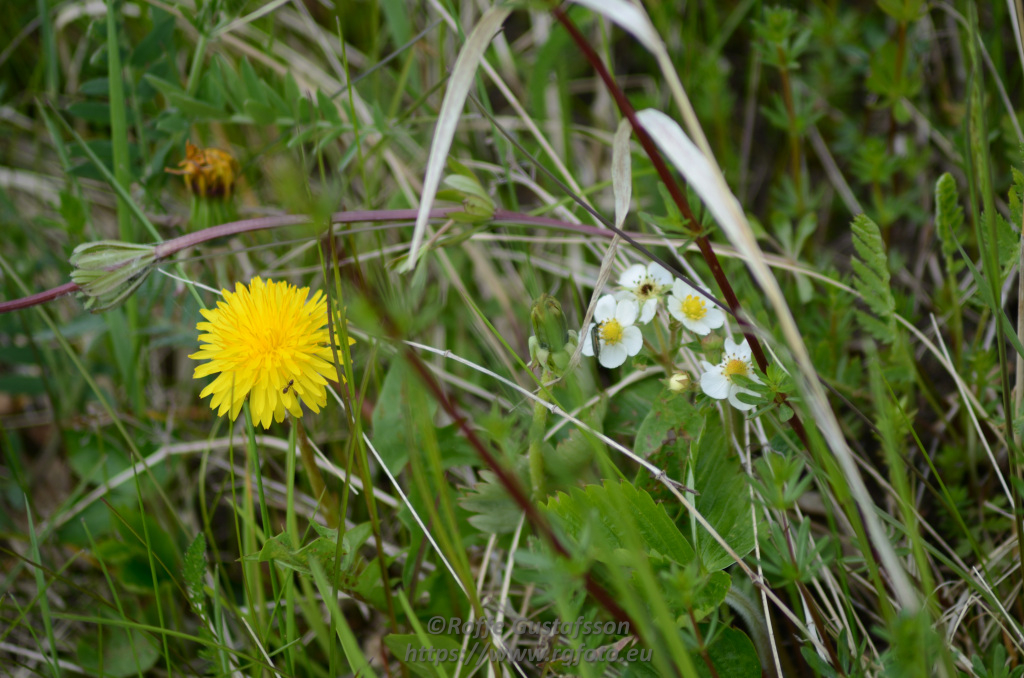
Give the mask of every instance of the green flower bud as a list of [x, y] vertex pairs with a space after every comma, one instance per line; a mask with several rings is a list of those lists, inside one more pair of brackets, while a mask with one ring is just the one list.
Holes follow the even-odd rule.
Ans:
[[70, 262], [75, 269], [70, 276], [86, 298], [85, 307], [95, 312], [106, 310], [118, 305], [135, 291], [149, 275], [155, 261], [155, 248], [151, 245], [140, 245], [115, 241], [100, 241], [79, 245], [72, 254]]
[[545, 293], [535, 300], [531, 308], [531, 322], [535, 336], [541, 349], [554, 350], [561, 350], [568, 341], [568, 327], [559, 302], [553, 297]]
[[559, 302], [548, 294], [542, 294], [534, 303], [531, 309], [531, 321], [534, 333], [529, 342], [531, 357], [535, 363], [542, 366], [556, 376], [561, 376], [568, 366], [569, 361], [578, 344], [577, 332], [569, 330]]

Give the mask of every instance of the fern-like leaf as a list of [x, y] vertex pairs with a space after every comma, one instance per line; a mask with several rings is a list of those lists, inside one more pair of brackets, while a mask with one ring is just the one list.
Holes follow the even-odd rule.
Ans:
[[852, 226], [854, 246], [858, 256], [850, 261], [855, 274], [854, 285], [872, 312], [874, 317], [858, 314], [862, 326], [880, 341], [891, 343], [895, 337], [895, 301], [890, 288], [890, 277], [884, 243], [877, 225], [867, 215], [861, 214], [854, 218]]
[[963, 211], [959, 203], [959, 198], [955, 181], [949, 173], [944, 173], [936, 183], [935, 196], [936, 213], [935, 220], [936, 231], [939, 239], [948, 274], [955, 275], [962, 269], [964, 264], [958, 257], [958, 243], [963, 243], [965, 235], [963, 228], [964, 220]]

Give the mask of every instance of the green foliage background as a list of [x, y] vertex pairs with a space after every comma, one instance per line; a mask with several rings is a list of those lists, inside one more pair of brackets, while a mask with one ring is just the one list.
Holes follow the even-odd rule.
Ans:
[[[8, 301], [69, 282], [74, 248], [106, 239], [152, 245], [227, 222], [303, 214], [288, 225], [202, 241], [155, 262], [149, 248], [81, 249], [73, 260], [123, 268], [91, 314], [74, 295], [0, 315], [0, 675], [466, 675], [775, 676], [1024, 676], [1024, 597], [1018, 541], [1023, 530], [1021, 264], [1024, 51], [1022, 3], [926, 2], [642, 2], [793, 317], [828, 402], [815, 401], [769, 297], [693, 189], [689, 220], [635, 138], [629, 150], [632, 202], [622, 230], [721, 299], [703, 243], [708, 238], [746, 320], [698, 337], [660, 311], [638, 356], [609, 371], [588, 357], [552, 385], [567, 363], [531, 356], [531, 308], [543, 293], [558, 301], [563, 316], [543, 325], [544, 350], [572, 352], [601, 274], [649, 259], [625, 241], [612, 255], [606, 221], [616, 216], [613, 136], [623, 114], [553, 5], [519, 1], [485, 52], [465, 107], [446, 118], [442, 102], [486, 2], [67, 2], [18, 0], [0, 4], [0, 292]], [[324, 411], [263, 429], [213, 416], [192, 376], [200, 309], [256, 274], [330, 292], [332, 332], [356, 338]], [[685, 119], [661, 63], [622, 23], [632, 15], [624, 2], [562, 8], [635, 107]], [[747, 413], [702, 393], [700, 374], [745, 327], [770, 350]], [[188, 143], [229, 152], [239, 163], [231, 197], [192, 197], [176, 174]], [[437, 633], [428, 623], [434, 619], [627, 622], [628, 633]], [[409, 260], [426, 169], [433, 158], [445, 177], [417, 261]], [[471, 662], [408, 660], [422, 649], [475, 651]], [[539, 660], [549, 648], [601, 651], [577, 663]], [[450, 152], [439, 158], [430, 146], [445, 121], [457, 123]], [[649, 661], [608, 660], [609, 649], [650, 651]], [[821, 406], [836, 416], [840, 437], [829, 434]], [[516, 663], [501, 652], [536, 650]]]

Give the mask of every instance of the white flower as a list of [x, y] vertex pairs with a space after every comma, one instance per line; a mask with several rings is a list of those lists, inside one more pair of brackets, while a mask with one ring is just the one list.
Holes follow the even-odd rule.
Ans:
[[751, 361], [751, 350], [746, 339], [740, 344], [734, 343], [731, 338], [725, 338], [725, 353], [721, 362], [716, 366], [701, 360], [704, 370], [700, 380], [701, 387], [705, 394], [719, 400], [727, 398], [731, 404], [739, 410], [746, 411], [756, 407], [752, 404], [744, 403], [735, 396], [739, 393], [757, 395], [756, 393], [733, 382], [734, 375], [741, 375], [756, 383], [761, 383]]
[[666, 303], [669, 313], [678, 320], [688, 329], [698, 335], [707, 335], [711, 330], [723, 326], [725, 319], [725, 314], [718, 308], [708, 303], [706, 297], [689, 285], [682, 281], [677, 279], [674, 283], [672, 292]]
[[618, 300], [629, 299], [635, 301], [640, 309], [639, 323], [646, 324], [654, 317], [657, 307], [658, 300], [663, 290], [671, 284], [673, 279], [670, 273], [662, 266], [653, 262], [648, 265], [638, 264], [633, 265], [626, 269], [619, 278], [619, 285], [628, 288], [618, 295]]
[[628, 356], [634, 356], [640, 351], [643, 341], [640, 329], [634, 325], [639, 311], [637, 303], [631, 300], [621, 300], [617, 302], [613, 296], [609, 294], [601, 297], [597, 302], [594, 315], [595, 322], [590, 324], [583, 338], [584, 345], [582, 352], [584, 356], [594, 356], [593, 335], [598, 334], [598, 358], [601, 365], [607, 368], [613, 368], [622, 365]]

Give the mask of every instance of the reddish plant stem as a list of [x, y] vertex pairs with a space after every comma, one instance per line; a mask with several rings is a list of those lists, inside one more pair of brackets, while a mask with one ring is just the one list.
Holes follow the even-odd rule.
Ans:
[[26, 308], [51, 301], [61, 296], [72, 293], [80, 289], [78, 284], [73, 282], [69, 282], [54, 288], [28, 296], [4, 302], [0, 302], [0, 313], [18, 310]]
[[[569, 33], [573, 40], [598, 74], [614, 99], [620, 111], [630, 122], [639, 142], [650, 159], [662, 182], [666, 187], [684, 218], [694, 225], [698, 223], [680, 186], [665, 163], [648, 133], [638, 120], [634, 109], [623, 91], [614, 80], [610, 72], [594, 49], [574, 24], [563, 7], [559, 6], [552, 10], [555, 17]], [[702, 235], [695, 239], [699, 249], [739, 325], [761, 370], [766, 372], [768, 364], [766, 355], [756, 336], [752, 333], [750, 324], [743, 318], [741, 305], [725, 274], [708, 238]], [[795, 411], [789, 422], [791, 426], [806, 447], [808, 442], [802, 423]]]
[[[256, 231], [312, 223], [313, 219], [306, 215], [282, 215], [278, 216], [254, 218], [223, 224], [187, 234], [156, 244], [153, 251], [156, 261], [164, 260], [177, 253], [216, 239]], [[611, 238], [613, 234], [607, 230], [592, 226], [571, 223], [548, 217], [537, 216], [505, 210], [496, 210], [491, 221], [495, 223], [518, 223], [571, 231], [596, 237]], [[401, 210], [370, 210], [337, 212], [331, 215], [331, 223], [342, 223], [414, 221], [418, 210], [405, 209]], [[17, 299], [0, 302], [0, 314], [29, 307], [47, 302], [80, 289], [76, 283], [70, 282], [55, 288]], [[429, 214], [432, 220], [447, 218], [450, 213], [462, 210], [456, 207], [432, 209]], [[711, 301], [728, 310], [719, 300], [709, 297]], [[684, 281], [696, 288], [696, 284], [684, 277]], [[629, 238], [631, 234], [623, 233], [623, 237]]]

